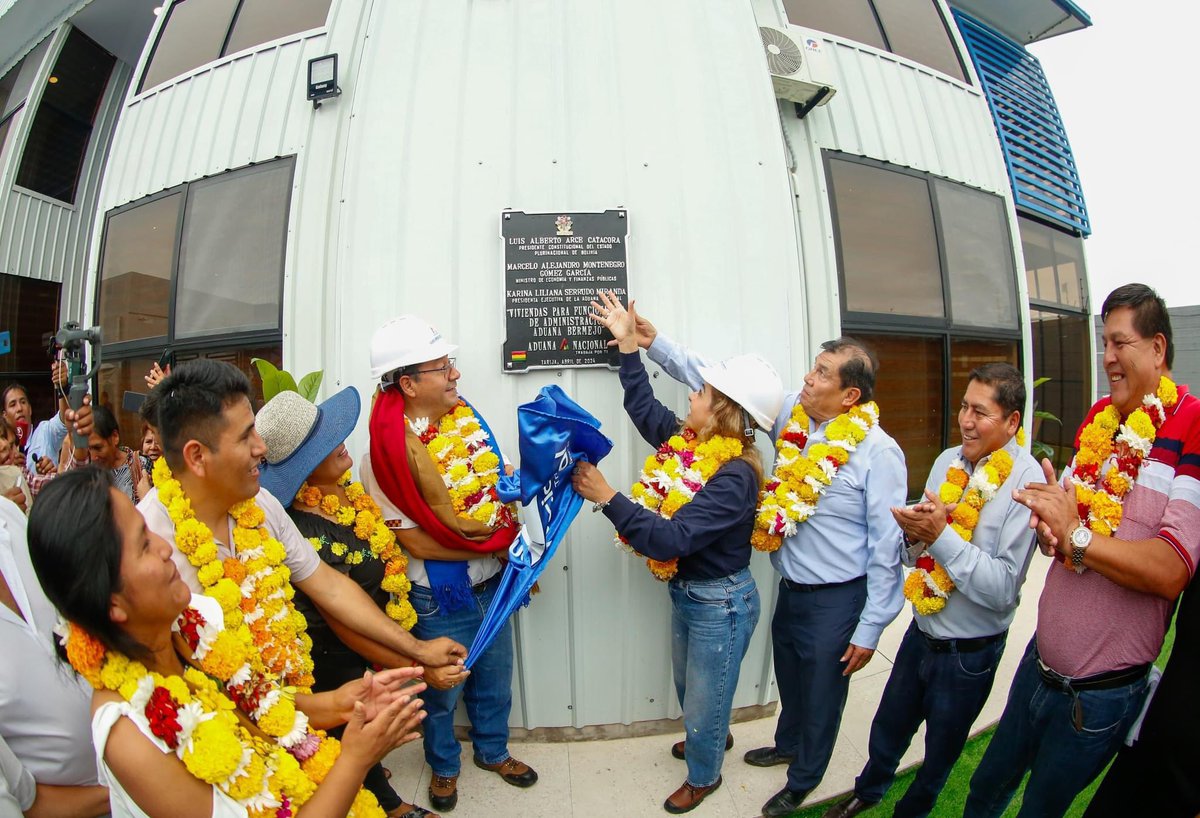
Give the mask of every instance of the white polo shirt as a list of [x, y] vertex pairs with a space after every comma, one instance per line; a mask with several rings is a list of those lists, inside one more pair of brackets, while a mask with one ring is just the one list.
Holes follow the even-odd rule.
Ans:
[[[277, 499], [261, 487], [255, 498], [258, 506], [263, 511], [268, 532], [282, 543], [286, 553], [284, 561], [291, 573], [290, 581], [294, 584], [310, 577], [322, 563], [311, 542], [302, 536]], [[198, 570], [175, 545], [173, 523], [166, 508], [158, 498], [157, 488], [153, 488], [137, 507], [145, 519], [149, 529], [171, 543], [173, 547], [172, 557], [184, 581], [194, 593], [201, 593], [203, 589], [198, 578]], [[232, 543], [233, 517], [227, 517], [230, 526], [221, 539], [218, 532], [213, 532], [219, 557], [223, 559], [236, 554]]]

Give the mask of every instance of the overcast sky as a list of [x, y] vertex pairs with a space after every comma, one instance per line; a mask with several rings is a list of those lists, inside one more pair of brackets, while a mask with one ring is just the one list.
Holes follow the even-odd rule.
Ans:
[[1193, 240], [1200, 231], [1200, 211], [1195, 198], [1200, 192], [1200, 172], [1195, 155], [1198, 113], [1195, 89], [1188, 86], [1198, 75], [1195, 65], [1199, 55], [1200, 5], [1190, 0], [1076, 0], [1092, 19], [1092, 27], [1032, 45], [1029, 50], [1041, 61], [1059, 107], [1078, 166], [1093, 233], [1085, 243], [1095, 313], [1110, 289], [1130, 281], [1142, 281], [1155, 287], [1171, 307], [1200, 304], [1200, 278]]

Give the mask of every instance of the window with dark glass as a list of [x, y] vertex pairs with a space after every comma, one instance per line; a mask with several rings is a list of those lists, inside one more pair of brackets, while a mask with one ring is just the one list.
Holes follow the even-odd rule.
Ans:
[[331, 0], [176, 0], [169, 8], [139, 86], [139, 91], [156, 86], [224, 56], [284, 37], [325, 25]]
[[784, 0], [785, 13], [789, 22], [795, 25], [828, 33], [894, 53], [929, 67], [963, 82], [967, 81], [963, 64], [936, 0]]
[[272, 163], [190, 185], [180, 249], [175, 334], [180, 339], [219, 333], [269, 329], [279, 326], [284, 246], [292, 171], [290, 163]]
[[71, 29], [43, 90], [25, 145], [16, 180], [16, 185], [72, 205], [97, 114], [115, 64], [114, 57], [77, 29]]
[[11, 383], [19, 383], [25, 387], [33, 409], [34, 423], [45, 419], [58, 408], [49, 377], [51, 362], [44, 336], [58, 329], [58, 324], [61, 284], [8, 274], [0, 273], [0, 327], [10, 332], [11, 352], [0, 356], [0, 391]]
[[1017, 304], [1017, 273], [1003, 198], [915, 171], [871, 160], [826, 152], [826, 165], [834, 220], [842, 298], [842, 324], [846, 334], [864, 338], [875, 347], [881, 363], [877, 392], [883, 428], [902, 445], [909, 471], [909, 497], [919, 497], [933, 461], [942, 450], [958, 440], [957, 412], [971, 370], [989, 361], [1019, 362], [1020, 314]]
[[1074, 452], [1074, 435], [1090, 408], [1092, 397], [1092, 347], [1089, 326], [1091, 319], [1082, 238], [1020, 214], [1018, 218], [1031, 310], [1033, 377], [1048, 379], [1033, 391], [1034, 407], [1060, 419], [1034, 418], [1033, 439], [1051, 447], [1056, 466], [1063, 467]]
[[[100, 388], [119, 407], [125, 391], [145, 392], [142, 377], [168, 347], [178, 362], [193, 357], [225, 357], [256, 380], [250, 357], [262, 357], [279, 364], [282, 340], [281, 299], [294, 158], [290, 157], [216, 175], [110, 211], [105, 219], [95, 320], [105, 329], [105, 362], [114, 365], [101, 378]], [[138, 433], [137, 421], [133, 414], [117, 412], [123, 435]]]

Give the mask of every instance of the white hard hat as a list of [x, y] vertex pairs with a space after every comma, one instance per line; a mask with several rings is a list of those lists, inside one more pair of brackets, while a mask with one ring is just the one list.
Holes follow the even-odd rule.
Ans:
[[742, 354], [727, 359], [716, 365], [699, 367], [699, 373], [703, 380], [738, 404], [754, 418], [760, 428], [767, 432], [771, 430], [782, 407], [784, 398], [784, 389], [780, 376], [769, 362], [755, 354]]
[[372, 338], [370, 349], [371, 377], [379, 381], [385, 374], [401, 368], [438, 359], [450, 355], [457, 349], [456, 345], [448, 343], [436, 329], [422, 319], [412, 315], [402, 315], [388, 321], [376, 330]]

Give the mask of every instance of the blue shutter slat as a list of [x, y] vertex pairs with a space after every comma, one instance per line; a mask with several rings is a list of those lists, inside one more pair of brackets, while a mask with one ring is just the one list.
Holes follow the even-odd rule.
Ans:
[[1061, 117], [1039, 62], [1020, 45], [981, 22], [957, 9], [952, 10], [975, 67], [992, 113], [1017, 207], [1034, 213], [1082, 236], [1091, 235], [1090, 223], [1077, 169]]

